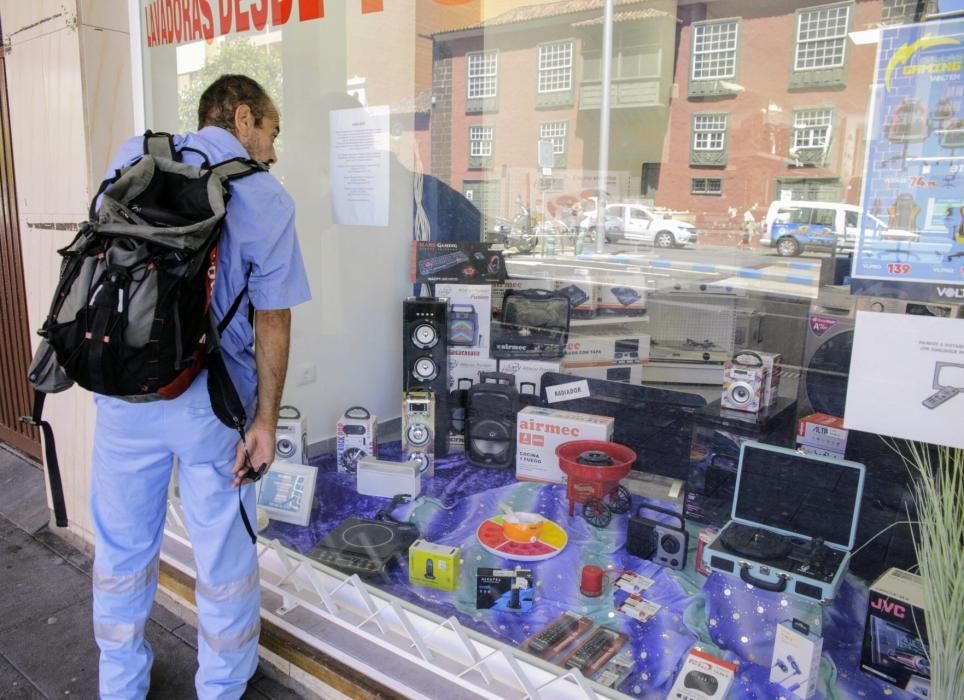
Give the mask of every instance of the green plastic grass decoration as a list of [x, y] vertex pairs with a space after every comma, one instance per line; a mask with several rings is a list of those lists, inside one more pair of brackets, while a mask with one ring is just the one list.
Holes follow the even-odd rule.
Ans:
[[912, 494], [915, 502], [917, 527], [914, 542], [926, 603], [925, 618], [929, 642], [928, 647], [931, 678], [930, 697], [936, 700], [964, 699], [964, 449], [934, 445], [912, 441], [900, 442], [884, 439], [888, 446], [900, 456], [912, 475]]

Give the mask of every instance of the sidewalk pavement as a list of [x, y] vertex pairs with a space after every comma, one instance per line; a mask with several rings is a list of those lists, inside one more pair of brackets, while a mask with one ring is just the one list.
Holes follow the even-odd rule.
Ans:
[[[72, 697], [97, 698], [98, 649], [94, 643], [91, 618], [91, 558], [49, 530], [42, 468], [0, 443], [0, 699], [23, 700]], [[196, 629], [156, 602], [145, 633], [155, 653], [149, 698], [153, 700], [183, 700], [195, 697], [193, 681], [196, 668]], [[290, 700], [318, 697], [302, 688], [293, 689], [294, 682], [263, 661], [243, 698], [247, 700]]]

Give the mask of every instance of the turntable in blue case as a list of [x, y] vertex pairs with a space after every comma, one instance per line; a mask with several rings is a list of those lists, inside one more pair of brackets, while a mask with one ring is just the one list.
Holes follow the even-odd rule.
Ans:
[[826, 604], [833, 600], [847, 570], [856, 533], [865, 474], [864, 465], [852, 461], [831, 459], [755, 442], [745, 442], [741, 448], [731, 519], [704, 551], [703, 560], [713, 570], [740, 577], [744, 582], [767, 591], [793, 593]]

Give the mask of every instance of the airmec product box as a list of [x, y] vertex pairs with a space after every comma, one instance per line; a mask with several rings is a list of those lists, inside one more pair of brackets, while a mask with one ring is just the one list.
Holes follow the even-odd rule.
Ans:
[[565, 483], [566, 477], [560, 468], [555, 451], [560, 444], [575, 440], [612, 440], [614, 418], [607, 416], [599, 416], [569, 411], [530, 406], [519, 412], [517, 416], [516, 475], [517, 479], [557, 483]]
[[631, 285], [621, 278], [611, 278], [603, 277], [598, 280], [596, 288], [597, 296], [597, 315], [634, 316], [641, 316], [645, 314], [646, 308], [646, 292], [644, 288], [635, 285], [635, 279]]
[[555, 280], [555, 290], [564, 294], [569, 298], [572, 318], [590, 318], [595, 315], [597, 306], [597, 294], [595, 285], [591, 282], [580, 280], [575, 281], [567, 280]]
[[587, 365], [579, 364], [572, 366], [564, 360], [561, 367], [560, 373], [593, 379], [598, 379], [635, 384], [642, 384], [644, 364], [640, 363], [624, 364], [603, 364]]
[[849, 431], [843, 427], [843, 418], [822, 413], [814, 413], [800, 419], [797, 426], [797, 432], [796, 443], [822, 449], [841, 454], [845, 453]]
[[453, 591], [458, 588], [460, 572], [461, 550], [457, 547], [432, 543], [426, 540], [418, 539], [409, 547], [409, 579], [412, 584], [434, 588], [447, 591]]
[[623, 334], [582, 332], [581, 328], [579, 333], [570, 333], [566, 347], [563, 362], [569, 367], [632, 364], [643, 362], [649, 359], [650, 339], [649, 334], [639, 334], [629, 333]]
[[493, 315], [498, 316], [501, 311], [502, 304], [506, 291], [511, 290], [517, 291], [528, 289], [538, 289], [550, 291], [554, 290], [554, 280], [542, 278], [533, 279], [513, 277], [511, 278], [506, 278], [503, 282], [492, 285], [492, 309]]
[[514, 375], [517, 389], [521, 395], [533, 394], [537, 396], [541, 393], [541, 381], [543, 373], [550, 372], [556, 373], [561, 371], [561, 363], [557, 361], [525, 360], [514, 359], [499, 360], [499, 372]]
[[882, 574], [870, 587], [861, 661], [862, 670], [910, 692], [917, 697], [929, 698], [929, 685], [928, 637], [925, 621], [925, 605], [921, 577], [892, 567]]
[[449, 390], [466, 389], [473, 384], [479, 383], [481, 372], [494, 372], [497, 368], [497, 360], [486, 357], [479, 357], [476, 353], [466, 349], [450, 349], [447, 354]]

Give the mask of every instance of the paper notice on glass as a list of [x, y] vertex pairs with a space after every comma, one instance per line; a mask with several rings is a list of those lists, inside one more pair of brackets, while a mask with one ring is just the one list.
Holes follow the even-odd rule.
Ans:
[[964, 320], [872, 312], [857, 312], [845, 415], [845, 427], [884, 435], [955, 447], [964, 449]]
[[330, 134], [330, 182], [334, 222], [338, 224], [368, 226], [387, 226], [389, 219], [389, 152], [390, 130], [388, 105], [331, 111], [329, 116]]

